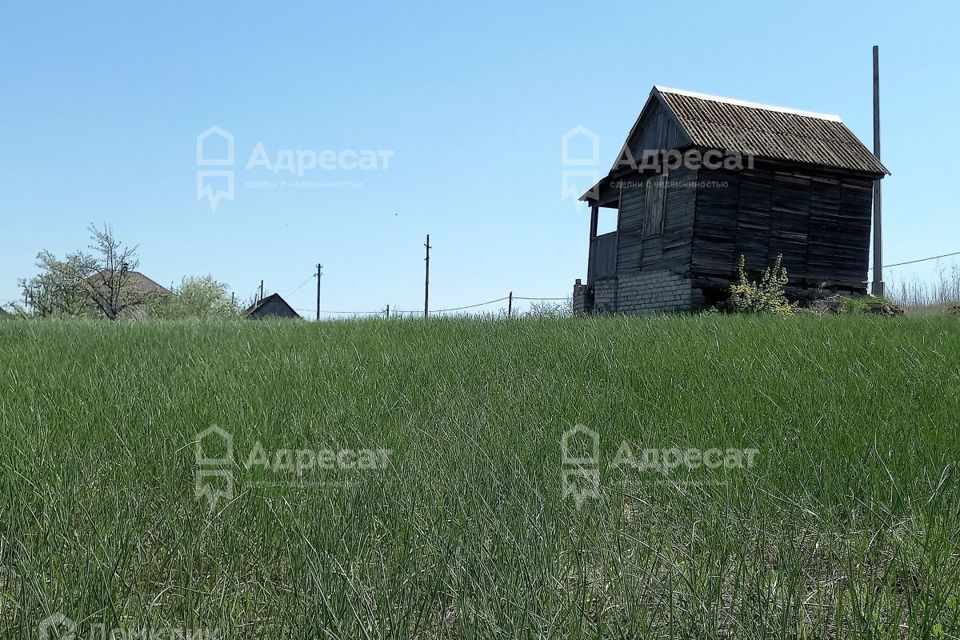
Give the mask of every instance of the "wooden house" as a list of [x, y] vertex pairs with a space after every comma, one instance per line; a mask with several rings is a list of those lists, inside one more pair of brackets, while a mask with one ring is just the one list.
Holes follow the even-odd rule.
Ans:
[[[658, 87], [654, 87], [609, 174], [582, 197], [591, 209], [589, 253], [586, 284], [578, 280], [574, 288], [574, 309], [579, 313], [683, 311], [714, 304], [726, 298], [742, 254], [748, 271], [758, 272], [773, 264], [780, 254], [790, 277], [787, 294], [798, 299], [820, 291], [865, 293], [868, 269], [873, 185], [889, 172], [837, 117]], [[600, 207], [617, 210], [616, 231], [597, 234]]]
[[300, 319], [299, 315], [279, 294], [276, 293], [258, 300], [245, 311], [244, 318], [261, 319], [269, 317], [292, 318]]

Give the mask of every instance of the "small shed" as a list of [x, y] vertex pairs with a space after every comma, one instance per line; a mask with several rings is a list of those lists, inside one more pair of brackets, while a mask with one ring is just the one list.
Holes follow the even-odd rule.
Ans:
[[[579, 313], [689, 311], [724, 300], [735, 277], [741, 254], [749, 270], [761, 271], [781, 256], [790, 277], [787, 294], [798, 299], [820, 291], [866, 293], [874, 183], [890, 173], [838, 117], [655, 86], [607, 176], [581, 197], [591, 209], [587, 280], [574, 285], [574, 309]], [[597, 234], [600, 208], [615, 209], [618, 224], [614, 232]]]
[[300, 319], [299, 315], [279, 294], [275, 293], [261, 299], [249, 307], [244, 314], [244, 318], [261, 319], [269, 317], [292, 318]]

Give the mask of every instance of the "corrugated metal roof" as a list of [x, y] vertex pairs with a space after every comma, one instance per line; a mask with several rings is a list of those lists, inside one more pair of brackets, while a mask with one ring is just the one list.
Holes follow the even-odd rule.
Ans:
[[765, 158], [813, 164], [878, 174], [890, 173], [846, 126], [838, 116], [808, 112], [689, 92], [657, 86], [653, 89], [665, 102], [695, 145], [710, 148], [729, 150]]

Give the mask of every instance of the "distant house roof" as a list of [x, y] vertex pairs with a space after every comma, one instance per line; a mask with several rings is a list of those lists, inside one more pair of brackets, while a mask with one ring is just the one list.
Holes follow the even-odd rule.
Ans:
[[[143, 293], [168, 294], [169, 290], [143, 274], [136, 271], [128, 271], [126, 275], [126, 280], [123, 284], [124, 287], [138, 290]], [[101, 279], [110, 279], [111, 272], [107, 270], [103, 270], [87, 279], [94, 288], [99, 288], [103, 286]]]
[[628, 137], [628, 146], [639, 128], [644, 115], [655, 101], [661, 101], [676, 121], [691, 146], [734, 151], [763, 158], [819, 165], [880, 175], [890, 173], [846, 126], [838, 116], [760, 104], [659, 86], [651, 90], [650, 98]]
[[275, 316], [295, 318], [299, 318], [299, 315], [279, 294], [275, 293], [261, 299], [249, 307], [244, 313], [244, 317], [251, 318], [260, 318], [270, 316]]
[[[113, 273], [109, 270], [100, 270], [87, 278], [90, 294], [94, 302], [105, 314], [110, 315], [106, 308], [116, 304], [108, 299], [119, 294], [124, 299], [122, 307], [119, 311], [119, 317], [136, 317], [145, 313], [145, 307], [144, 302], [169, 294], [169, 290], [138, 271], [126, 270], [123, 281], [111, 282]], [[115, 290], [111, 291], [111, 287], [119, 287], [119, 292]]]

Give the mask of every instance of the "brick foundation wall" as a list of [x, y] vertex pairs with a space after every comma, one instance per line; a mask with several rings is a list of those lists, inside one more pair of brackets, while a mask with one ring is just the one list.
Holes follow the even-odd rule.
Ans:
[[598, 279], [591, 290], [578, 281], [574, 286], [573, 301], [574, 313], [583, 314], [625, 313], [629, 314], [690, 311], [701, 307], [705, 304], [701, 290], [694, 287], [692, 281], [668, 270], [642, 271], [622, 272], [618, 275]]
[[594, 284], [594, 307], [593, 312], [599, 314], [619, 312], [618, 305], [618, 279], [615, 275], [597, 280]]
[[580, 315], [592, 313], [594, 305], [594, 300], [592, 291], [578, 279], [574, 284], [573, 295], [573, 314]]
[[618, 311], [622, 313], [636, 313], [688, 311], [694, 307], [694, 294], [691, 280], [666, 270], [658, 271], [641, 271], [621, 273], [618, 278], [618, 292], [617, 297]]

